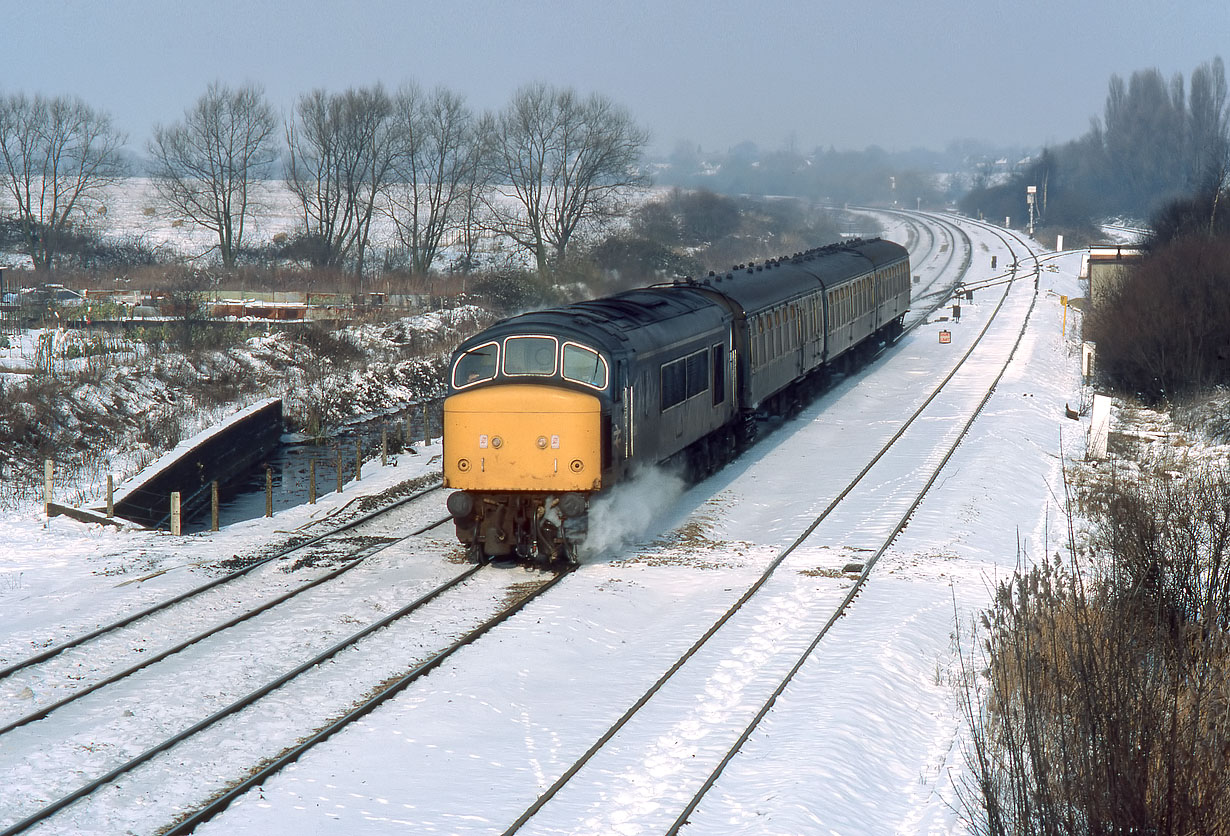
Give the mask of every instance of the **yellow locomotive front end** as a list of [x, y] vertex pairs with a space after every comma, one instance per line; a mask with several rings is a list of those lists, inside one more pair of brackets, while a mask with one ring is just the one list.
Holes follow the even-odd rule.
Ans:
[[481, 386], [452, 394], [444, 403], [444, 486], [457, 490], [447, 499], [459, 540], [478, 556], [499, 557], [516, 553], [520, 558], [570, 559], [587, 532], [588, 495], [602, 487], [601, 403], [598, 397], [575, 389], [524, 382]]

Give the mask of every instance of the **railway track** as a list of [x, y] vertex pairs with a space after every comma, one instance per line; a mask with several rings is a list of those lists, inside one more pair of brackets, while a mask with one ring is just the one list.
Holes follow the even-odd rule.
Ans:
[[[503, 833], [512, 834], [529, 825], [548, 832], [608, 832], [635, 815], [629, 809], [667, 808], [679, 812], [664, 832], [678, 833], [834, 624], [846, 613], [869, 581], [876, 563], [909, 521], [993, 393], [1018, 347], [1036, 300], [1031, 276], [1019, 275], [1004, 288], [996, 307], [959, 361], [869, 461], [700, 638], [574, 762], [555, 779]], [[725, 682], [739, 671], [750, 681], [736, 690], [740, 704], [750, 691], [764, 694], [755, 713], [737, 730], [727, 723], [723, 732], [735, 739], [720, 752], [697, 745], [697, 709], [715, 693], [734, 688]], [[810, 566], [831, 542], [847, 546], [835, 554], [834, 581], [817, 597], [801, 602], [789, 583], [779, 583], [783, 566], [799, 569], [798, 555]], [[764, 625], [776, 618], [785, 624], [771, 634], [774, 646], [789, 646], [795, 660], [785, 669], [746, 664], [747, 649], [764, 640]], [[687, 740], [694, 762], [667, 776], [659, 769], [651, 786], [637, 773], [644, 763], [678, 762], [665, 750]], [[1020, 328], [990, 330], [1009, 302]], [[625, 800], [625, 806], [585, 804], [586, 796]], [[878, 508], [872, 520], [847, 509]], [[933, 429], [938, 421], [953, 425], [937, 437]], [[998, 367], [988, 384], [985, 368], [990, 361]], [[1011, 252], [1014, 246], [1003, 233], [994, 232]], [[709, 765], [707, 775], [697, 770], [695, 760]], [[660, 813], [649, 827], [661, 833]]]
[[[264, 680], [202, 717], [188, 709], [147, 724], [133, 708], [123, 713], [131, 722], [114, 716], [116, 706], [139, 705], [140, 695], [113, 695], [97, 726], [82, 730], [80, 716], [66, 721], [67, 736], [46, 742], [51, 735], [41, 730], [25, 741], [6, 739], [0, 766], [24, 786], [35, 788], [35, 797], [24, 804], [4, 804], [9, 820], [0, 822], [0, 836], [14, 836], [38, 825], [67, 816], [64, 825], [70, 830], [92, 820], [90, 802], [97, 799], [111, 811], [128, 809], [120, 797], [130, 785], [140, 794], [153, 785], [165, 787], [157, 796], [170, 826], [161, 833], [185, 833], [226, 806], [232, 798], [295, 760], [304, 752], [364, 716], [521, 609], [560, 580], [565, 574], [544, 575], [494, 569], [484, 566], [471, 567], [268, 680]], [[98, 740], [115, 740], [119, 735], [124, 741], [67, 774], [58, 764], [74, 750], [91, 749]], [[260, 726], [259, 740], [244, 741], [244, 729]], [[174, 677], [168, 686], [191, 692], [191, 686]], [[52, 765], [40, 773], [38, 761]], [[281, 750], [269, 750], [280, 739]], [[461, 625], [451, 632], [446, 624]]]
[[[99, 661], [110, 652], [99, 648], [107, 642], [129, 648], [126, 658], [140, 658], [148, 664], [152, 653], [162, 659], [169, 649], [151, 650], [141, 635], [154, 617], [176, 622], [178, 633], [187, 634], [199, 621], [216, 621], [219, 604], [206, 596], [223, 599], [231, 586], [253, 581], [259, 570], [269, 569], [285, 558], [302, 553], [305, 560], [343, 564], [338, 569], [312, 577], [310, 572], [301, 584], [287, 583], [286, 572], [276, 585], [290, 590], [254, 607], [237, 611], [233, 618], [204, 627], [204, 632], [196, 634], [196, 642], [255, 615], [321, 583], [357, 567], [367, 557], [395, 539], [380, 533], [365, 532], [373, 540], [355, 545], [346, 543], [341, 536], [356, 533], [391, 513], [442, 489], [437, 483], [337, 525], [317, 535], [295, 537], [292, 542], [270, 554], [247, 561], [243, 566], [174, 596], [142, 608], [119, 619], [1, 667], [0, 684], [8, 694], [27, 686], [23, 679], [37, 678], [41, 689], [78, 692], [93, 685], [83, 682], [83, 659], [95, 668], [120, 668], [125, 663], [117, 658], [109, 663]], [[0, 734], [34, 719], [33, 712], [26, 720], [0, 712]], [[447, 521], [447, 516], [399, 538], [418, 535]], [[199, 616], [187, 612], [194, 605], [205, 611]], [[256, 578], [255, 586], [267, 585], [267, 578]], [[60, 678], [62, 689], [46, 680]], [[58, 660], [62, 669], [57, 671], [48, 666]]]
[[[278, 640], [277, 634], [312, 628], [291, 624], [278, 628], [275, 614], [294, 608], [310, 612], [323, 595], [346, 595], [344, 589], [328, 593], [370, 558], [410, 538], [426, 532], [449, 520], [447, 516], [395, 537], [381, 533], [384, 526], [405, 530], [404, 510], [440, 488], [434, 485], [355, 517], [316, 536], [303, 538], [242, 568], [76, 638], [7, 666], [2, 673], [3, 712], [0, 716], [0, 762], [13, 758], [19, 760], [29, 744], [44, 753], [56, 733], [43, 727], [62, 714], [69, 725], [84, 716], [107, 719], [123, 704], [142, 704], [141, 691], [157, 692], [161, 680], [173, 679], [176, 687], [189, 680], [184, 669], [210, 669], [209, 653], [248, 653], [253, 648], [295, 645], [294, 635]], [[282, 571], [292, 557], [313, 566], [298, 572]], [[127, 709], [134, 727], [143, 726], [132, 709]], [[334, 628], [317, 627], [324, 637]], [[161, 643], [154, 635], [175, 637]], [[160, 681], [156, 670], [169, 670]], [[300, 616], [300, 625], [311, 623]], [[81, 744], [88, 753], [92, 744]]]
[[[888, 210], [873, 210], [893, 217], [912, 230], [920, 229], [926, 232], [929, 244], [925, 249], [911, 250], [911, 270], [922, 280], [913, 288], [911, 302], [912, 308], [907, 318], [902, 336], [925, 322], [950, 300], [962, 277], [968, 273], [974, 254], [974, 248], [968, 235], [961, 227], [942, 215], [931, 215], [927, 224], [920, 223], [917, 219], [918, 214]], [[910, 238], [920, 240], [923, 236], [918, 232], [910, 232]], [[958, 278], [946, 280], [950, 275]]]

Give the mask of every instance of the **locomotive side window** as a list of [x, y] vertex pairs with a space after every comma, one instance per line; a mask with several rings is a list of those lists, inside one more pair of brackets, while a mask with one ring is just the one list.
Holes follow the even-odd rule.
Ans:
[[664, 411], [686, 399], [686, 375], [685, 358], [662, 365], [661, 370], [661, 408]]
[[520, 375], [550, 376], [555, 373], [558, 344], [554, 337], [519, 337], [509, 337], [505, 340], [503, 368], [504, 374], [509, 376]]
[[688, 356], [665, 364], [661, 367], [661, 409], [664, 411], [709, 389], [709, 349], [704, 349]]
[[494, 342], [481, 345], [466, 352], [458, 358], [454, 367], [452, 378], [453, 387], [459, 389], [465, 386], [494, 378], [498, 367], [498, 345]]
[[688, 356], [686, 360], [686, 377], [687, 397], [692, 397], [705, 391], [709, 388], [709, 350], [705, 349]]
[[608, 371], [606, 360], [594, 350], [574, 343], [566, 343], [563, 348], [562, 357], [563, 378], [602, 390], [607, 386]]

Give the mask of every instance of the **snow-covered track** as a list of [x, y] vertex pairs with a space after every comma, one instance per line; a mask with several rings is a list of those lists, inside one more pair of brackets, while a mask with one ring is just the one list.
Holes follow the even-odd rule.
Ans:
[[[10, 823], [0, 822], [0, 836], [15, 836], [81, 803], [88, 805], [92, 797], [111, 796], [102, 804], [115, 809], [114, 794], [126, 791], [120, 779], [141, 769], [151, 773], [130, 783], [178, 788], [179, 796], [168, 788], [161, 799], [167, 808], [165, 833], [185, 833], [226, 806], [232, 798], [298, 758], [300, 754], [366, 714], [513, 615], [564, 576], [538, 574], [524, 582], [525, 570], [499, 570], [480, 565], [468, 568], [437, 587], [183, 729], [149, 744], [140, 740], [150, 735], [134, 722], [128, 747], [137, 754], [109, 758], [101, 770], [91, 763], [66, 775], [61, 767], [45, 770], [41, 778], [21, 777], [46, 798], [65, 792]], [[268, 751], [270, 735], [264, 735], [251, 754], [251, 762], [230, 774], [209, 761], [237, 740], [234, 727], [256, 723], [281, 727], [273, 738], [287, 741], [279, 750]], [[341, 665], [356, 672], [343, 678], [348, 688], [322, 688], [322, 665]], [[459, 609], [478, 624], [455, 638], [441, 638], [443, 621], [457, 622]], [[29, 743], [36, 760], [47, 760], [44, 741], [32, 738]], [[116, 733], [111, 728], [87, 733], [69, 732], [85, 741]], [[61, 749], [89, 748], [71, 738], [54, 744]], [[407, 647], [418, 648], [418, 660], [406, 671]], [[85, 781], [67, 793], [60, 786]], [[334, 670], [327, 676], [334, 683], [339, 675]], [[21, 815], [11, 804], [5, 812]], [[89, 818], [88, 810], [75, 814]]]
[[[876, 563], [907, 524], [995, 390], [1020, 344], [1037, 298], [1036, 287], [1030, 293], [1019, 275], [1016, 281], [1006, 286], [994, 310], [959, 361], [884, 445], [789, 546], [782, 550], [740, 598], [603, 734], [503, 832], [510, 835], [531, 822], [552, 832], [566, 832], [579, 823], [568, 809], [577, 802], [563, 799], [557, 811], [550, 802], [575, 782], [582, 786], [576, 797], [597, 794], [610, 800], [628, 796], [645, 807], [682, 809], [667, 832], [678, 831], [820, 643], [831, 626], [848, 610], [870, 577]], [[611, 775], [634, 775], [658, 750], [658, 741], [686, 737], [681, 731], [691, 720], [679, 720], [701, 705], [725, 671], [738, 668], [730, 648], [752, 644], [761, 625], [778, 618], [781, 608], [794, 605], [811, 612], [797, 620], [819, 625], [789, 670], [779, 676], [760, 708], [738, 733], [730, 726], [724, 732], [736, 738], [724, 754], [707, 751], [690, 762], [687, 783], [700, 786], [688, 797], [676, 786], [668, 800], [662, 792], [648, 790], [629, 777], [621, 790], [610, 787]], [[805, 546], [814, 548], [816, 539], [846, 544], [861, 539], [859, 553], [871, 555], [858, 565], [855, 581], [819, 602], [791, 600], [788, 592], [773, 586], [775, 573], [791, 555]], [[910, 428], [945, 420], [955, 426], [936, 444], [911, 441]], [[620, 821], [621, 813], [604, 808], [596, 814], [591, 806], [584, 823], [589, 832], [602, 832]], [[964, 367], [981, 348], [997, 370], [988, 381], [985, 371], [962, 376]], [[982, 344], [1012, 294], [1012, 316], [1007, 329], [998, 328], [990, 345]], [[850, 505], [860, 508], [879, 505], [875, 519], [840, 519]], [[696, 763], [715, 764], [707, 777], [699, 780]], [[993, 232], [1012, 251], [1012, 245], [1000, 232]], [[861, 491], [864, 495], [847, 503], [846, 498]], [[944, 400], [957, 389], [956, 403]], [[885, 467], [899, 471], [886, 475]]]
[[[942, 215], [926, 215], [928, 223], [920, 223], [921, 214], [892, 210], [875, 210], [896, 218], [911, 226], [920, 226], [930, 232], [932, 244], [930, 250], [918, 257], [911, 251], [911, 267], [915, 271], [932, 261], [941, 262], [937, 269], [929, 271], [929, 281], [914, 288], [911, 297], [911, 310], [902, 333], [894, 342], [900, 341], [911, 331], [928, 321], [931, 316], [949, 301], [969, 270], [973, 255], [973, 244], [967, 232], [958, 225]], [[940, 242], [937, 230], [943, 234], [944, 240]], [[960, 250], [960, 263], [955, 263]]]
[[[201, 598], [205, 593], [248, 576], [259, 568], [354, 530], [441, 489], [441, 484], [435, 484], [339, 524], [322, 533], [303, 539], [297, 539], [273, 553], [256, 559], [232, 571], [74, 638], [51, 646], [44, 650], [0, 668], [0, 682], [11, 679], [14, 675], [49, 661], [69, 650], [80, 648], [186, 602]], [[406, 536], [412, 536], [449, 521], [447, 516]], [[7, 724], [0, 725], [0, 735], [13, 726]], [[355, 550], [351, 559], [360, 557], [364, 550]]]
[[[397, 537], [369, 536], [356, 543], [341, 543], [341, 551], [330, 551], [328, 561], [342, 565], [311, 578], [311, 572], [304, 572], [304, 583], [285, 583], [288, 573], [278, 573], [277, 582], [289, 587], [283, 594], [258, 597], [255, 607], [239, 599], [215, 602], [215, 588], [240, 579], [263, 586], [274, 582], [255, 577], [255, 570], [319, 545], [337, 546], [339, 535], [361, 530], [397, 510], [440, 489], [432, 486], [340, 524], [236, 570], [83, 636], [49, 649], [0, 671], [8, 696], [47, 691], [54, 696], [31, 711], [0, 713], [0, 736], [21, 727], [134, 674], [247, 621], [358, 568], [368, 558], [390, 546], [444, 524], [446, 517]], [[144, 630], [147, 617], [176, 624], [172, 634], [188, 636], [159, 649], [151, 647]], [[215, 609], [233, 612], [232, 616], [216, 622]], [[8, 707], [21, 707], [24, 700], [8, 700]], [[182, 625], [203, 627], [199, 632], [190, 632]]]
[[[858, 577], [810, 643], [721, 760], [702, 784], [666, 832], [670, 836], [679, 833], [705, 796], [714, 786], [729, 762], [735, 757], [836, 621], [845, 614], [866, 583], [874, 566], [888, 549], [921, 503], [994, 393], [1024, 337], [1037, 297], [1035, 283], [1035, 293], [1008, 354], [998, 372], [940, 459], [890, 531], [863, 566]], [[1004, 231], [984, 222], [977, 222], [1013, 250], [1009, 237], [1021, 244], [1034, 265], [1033, 276], [1038, 276], [1040, 261], [1030, 246], [1015, 233]], [[911, 424], [958, 370], [958, 365], [907, 424]], [[859, 476], [860, 480], [889, 448], [885, 447]], [[814, 526], [787, 550], [793, 550], [811, 535]], [[1011, 288], [1008, 281], [997, 310], [1002, 307]], [[994, 320], [994, 316], [989, 318], [979, 337], [979, 343]], [[1011, 267], [1012, 281], [1017, 281], [1017, 262]], [[831, 505], [815, 523], [821, 523], [833, 509]], [[976, 341], [962, 360], [962, 365], [977, 345]], [[900, 431], [889, 444], [895, 443], [901, 435]]]

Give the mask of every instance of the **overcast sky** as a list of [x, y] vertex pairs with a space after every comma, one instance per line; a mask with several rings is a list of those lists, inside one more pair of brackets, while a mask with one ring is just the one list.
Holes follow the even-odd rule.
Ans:
[[683, 139], [717, 151], [749, 139], [766, 151], [781, 148], [944, 148], [951, 140], [970, 139], [1016, 148], [1061, 143], [1081, 135], [1102, 112], [1109, 78], [1149, 67], [1183, 75], [1219, 54], [1230, 63], [1230, 5], [1224, 0], [1038, 0], [1032, 3], [966, 0], [823, 2], [772, 0], [597, 0], [570, 3], [541, 0], [426, 0], [333, 2], [318, 0], [108, 0], [0, 0], [0, 92], [74, 94], [111, 113], [137, 149], [154, 124], [175, 122], [212, 80], [261, 82], [274, 105], [287, 113], [298, 95], [318, 86], [333, 91], [380, 81], [391, 89], [408, 80], [451, 87], [477, 109], [499, 109], [523, 83], [538, 81], [604, 94], [621, 103], [652, 135], [652, 148], [668, 151]]

